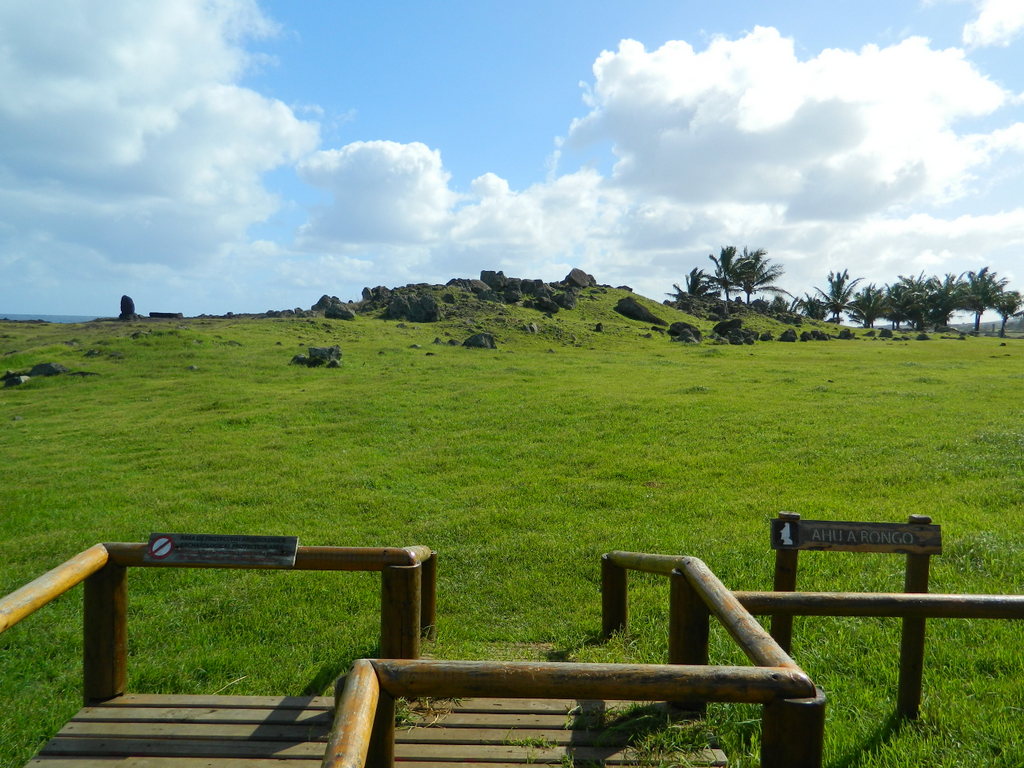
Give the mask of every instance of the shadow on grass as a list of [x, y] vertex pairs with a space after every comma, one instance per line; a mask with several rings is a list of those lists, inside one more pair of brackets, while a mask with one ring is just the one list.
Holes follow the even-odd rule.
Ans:
[[334, 684], [337, 679], [347, 674], [353, 660], [361, 658], [375, 658], [379, 656], [377, 645], [368, 645], [358, 650], [357, 654], [352, 659], [328, 661], [322, 664], [317, 672], [302, 689], [302, 696], [334, 695]]
[[887, 717], [873, 735], [854, 751], [849, 752], [835, 761], [829, 764], [830, 768], [857, 768], [891, 742], [907, 724], [906, 720], [894, 712]]
[[554, 648], [545, 651], [543, 655], [546, 661], [559, 662], [567, 662], [572, 660], [581, 648], [600, 646], [607, 644], [607, 639], [599, 633], [590, 633], [581, 640], [570, 647]]

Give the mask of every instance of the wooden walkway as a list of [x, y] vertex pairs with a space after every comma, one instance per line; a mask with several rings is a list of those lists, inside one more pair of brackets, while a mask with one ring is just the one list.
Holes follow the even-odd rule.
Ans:
[[[314, 768], [322, 757], [334, 701], [327, 697], [185, 696], [127, 694], [100, 705], [82, 708], [29, 764], [29, 768], [281, 768]], [[502, 699], [468, 699], [464, 700], [414, 702], [410, 708], [400, 708], [400, 725], [396, 733], [396, 758], [406, 768], [420, 768], [457, 763], [486, 763], [488, 768], [502, 768], [532, 764], [629, 766], [643, 764], [642, 756], [626, 745], [628, 726], [602, 728], [622, 706], [622, 702]], [[725, 754], [709, 747], [671, 758], [671, 762], [695, 766], [726, 766]]]

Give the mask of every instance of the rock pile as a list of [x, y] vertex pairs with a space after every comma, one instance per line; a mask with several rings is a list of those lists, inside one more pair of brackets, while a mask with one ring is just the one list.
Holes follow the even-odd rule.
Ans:
[[291, 364], [302, 365], [309, 367], [319, 367], [336, 368], [340, 367], [342, 354], [339, 346], [336, 345], [328, 347], [308, 347], [308, 355], [296, 355], [290, 360]]

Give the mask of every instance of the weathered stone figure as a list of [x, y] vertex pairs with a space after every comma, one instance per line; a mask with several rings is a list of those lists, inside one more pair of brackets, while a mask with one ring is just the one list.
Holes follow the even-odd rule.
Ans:
[[120, 301], [120, 311], [119, 320], [132, 320], [135, 316], [135, 304], [131, 297], [123, 295]]

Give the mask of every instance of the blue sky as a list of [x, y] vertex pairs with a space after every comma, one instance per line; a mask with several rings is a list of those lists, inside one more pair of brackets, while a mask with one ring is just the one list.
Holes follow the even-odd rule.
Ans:
[[0, 212], [0, 313], [107, 314], [116, 312], [121, 293], [132, 295], [140, 311], [241, 312], [311, 305], [323, 294], [356, 299], [363, 285], [391, 285], [477, 275], [482, 268], [554, 281], [577, 265], [604, 281], [659, 298], [723, 244], [764, 248], [787, 268], [783, 284], [796, 294], [811, 290], [834, 268], [883, 284], [902, 274], [961, 272], [988, 265], [1024, 289], [1024, 4], [1013, 0], [835, 0], [831, 2], [442, 2], [326, 2], [33, 0], [0, 6], [0, 11]]

